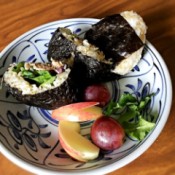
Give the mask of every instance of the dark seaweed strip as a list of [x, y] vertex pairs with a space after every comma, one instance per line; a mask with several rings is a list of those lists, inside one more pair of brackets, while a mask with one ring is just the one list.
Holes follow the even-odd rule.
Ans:
[[74, 66], [72, 71], [74, 74], [73, 76], [75, 80], [73, 81], [78, 81], [78, 82], [83, 84], [86, 85], [94, 83], [98, 83], [110, 81], [114, 80], [119, 76], [109, 71], [111, 70], [111, 66], [112, 65], [101, 62], [96, 59], [93, 59], [93, 58], [86, 55], [82, 55], [82, 54], [78, 52], [79, 53], [75, 53], [75, 61]]
[[115, 14], [104, 18], [100, 21], [92, 26], [92, 28], [86, 32], [85, 37], [91, 43], [95, 45], [101, 49], [104, 53], [107, 59], [108, 58], [112, 58], [115, 64], [116, 63], [122, 60], [126, 54], [130, 54], [134, 52], [143, 46], [143, 44], [141, 40], [137, 35], [134, 30], [123, 17], [119, 14]]
[[22, 92], [16, 88], [12, 88], [9, 84], [6, 84], [8, 90], [18, 101], [22, 101], [24, 103], [28, 105], [39, 107], [46, 109], [54, 109], [61, 106], [69, 104], [75, 102], [77, 102], [77, 96], [78, 92], [76, 88], [74, 86], [70, 78], [69, 76], [60, 86], [53, 89], [48, 90], [44, 92], [35, 94], [33, 95], [22, 95]]
[[60, 32], [60, 28], [58, 28], [54, 33], [54, 34], [51, 39], [49, 43], [48, 56], [48, 60], [50, 61], [52, 57], [54, 60], [63, 61], [65, 64], [67, 60], [65, 59], [69, 59], [71, 57], [71, 53], [73, 53], [75, 51], [76, 47], [74, 43], [66, 38], [66, 37], [63, 36], [61, 30]]
[[[71, 77], [73, 81], [77, 86], [79, 89], [79, 93], [86, 86], [89, 84], [103, 82], [114, 80], [116, 79], [117, 75], [111, 72], [112, 67], [113, 65], [105, 63], [94, 58], [86, 55], [84, 55], [80, 52], [76, 50], [77, 46], [74, 42], [63, 36], [62, 31], [63, 28], [58, 28], [55, 32], [51, 39], [49, 43], [48, 53], [48, 57], [49, 61], [52, 57], [55, 60], [61, 61], [64, 63], [68, 63], [72, 53], [74, 56], [73, 62], [73, 66], [71, 66], [72, 72], [72, 77]], [[79, 40], [78, 36], [73, 36], [78, 40]], [[72, 33], [68, 33], [69, 36]], [[81, 99], [81, 94], [80, 97]]]

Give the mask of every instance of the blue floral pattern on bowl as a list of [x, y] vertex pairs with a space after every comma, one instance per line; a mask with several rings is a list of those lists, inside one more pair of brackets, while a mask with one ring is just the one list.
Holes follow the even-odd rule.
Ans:
[[[169, 90], [171, 90], [171, 84], [170, 79], [163, 61], [150, 43], [147, 41], [142, 59], [136, 67], [128, 74], [119, 78], [119, 80], [107, 83], [106, 84], [112, 95], [112, 100], [117, 100], [122, 93], [131, 93], [140, 99], [146, 95], [154, 92], [156, 94], [153, 98], [149, 107], [145, 112], [144, 116], [150, 121], [156, 121], [156, 126], [141, 143], [128, 137], [127, 137], [123, 146], [115, 151], [101, 152], [99, 157], [95, 160], [85, 163], [79, 162], [73, 159], [65, 153], [60, 144], [58, 137], [57, 129], [58, 121], [51, 118], [51, 111], [25, 105], [17, 101], [9, 94], [4, 86], [3, 87], [0, 94], [0, 139], [2, 145], [1, 148], [14, 154], [15, 156], [33, 167], [39, 167], [38, 172], [46, 168], [49, 170], [48, 174], [65, 172], [71, 175], [71, 172], [81, 173], [89, 172], [86, 174], [95, 173], [95, 169], [101, 169], [105, 173], [125, 165], [124, 160], [128, 163], [137, 157], [147, 149], [156, 138], [152, 138], [153, 133], [159, 130], [158, 127], [165, 124], [166, 120], [165, 118], [162, 125], [161, 121], [165, 111], [170, 109], [165, 106], [169, 103], [168, 97], [172, 98]], [[58, 26], [70, 28], [75, 33], [81, 36], [90, 28], [92, 24], [98, 21], [97, 19], [74, 19], [72, 20], [63, 20], [47, 24], [37, 28], [25, 34], [16, 40], [4, 50], [2, 57], [0, 60], [0, 77], [2, 78], [3, 75], [10, 63], [23, 61], [32, 62], [48, 62], [47, 58], [48, 44], [51, 37]], [[84, 122], [82, 125], [82, 131], [83, 135], [88, 137], [92, 122]], [[112, 165], [110, 170], [105, 169], [108, 165]], [[126, 160], [131, 156], [132, 156], [129, 161]]]

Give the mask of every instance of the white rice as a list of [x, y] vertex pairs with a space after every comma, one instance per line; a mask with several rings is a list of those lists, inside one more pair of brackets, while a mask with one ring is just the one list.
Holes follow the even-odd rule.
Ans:
[[86, 40], [83, 40], [82, 44], [77, 46], [77, 51], [81, 52], [83, 55], [87, 55], [87, 56], [91, 57], [100, 61], [104, 61], [105, 60], [105, 56], [102, 51], [98, 50], [100, 49], [91, 44]]
[[[63, 32], [62, 33], [64, 37], [65, 37], [69, 40], [70, 40], [77, 46], [76, 49], [79, 52], [83, 55], [91, 57], [100, 61], [104, 61], [105, 63], [105, 56], [103, 52], [99, 50], [99, 48], [89, 43], [88, 40], [85, 39], [83, 40], [79, 38], [73, 37], [73, 36], [70, 32], [69, 34], [69, 29], [68, 31], [66, 30], [62, 29], [64, 30], [61, 30], [65, 32]], [[66, 34], [66, 31], [68, 32]]]
[[135, 31], [136, 33], [142, 41], [144, 44], [146, 40], [146, 38], [147, 27], [145, 23], [146, 22], [144, 22], [142, 17], [135, 12], [133, 11], [125, 11], [119, 14], [130, 24], [130, 25]]
[[[130, 11], [125, 11], [120, 14], [120, 15], [124, 17], [125, 19], [135, 31], [136, 33], [142, 41], [144, 44], [146, 40], [146, 35], [147, 27], [143, 20], [141, 16], [139, 16], [136, 12]], [[145, 47], [141, 47], [141, 48], [134, 52], [134, 53], [126, 55], [124, 59], [118, 64], [116, 66], [112, 71], [113, 72], [122, 75], [124, 75], [128, 73], [137, 65], [141, 58], [143, 49]]]
[[5, 83], [9, 84], [11, 88], [16, 88], [23, 93], [21, 94], [24, 95], [32, 95], [43, 92], [48, 90], [53, 89], [59, 86], [68, 78], [70, 71], [70, 69], [66, 69], [65, 72], [63, 72], [59, 74], [56, 75], [56, 78], [54, 82], [53, 81], [53, 85], [49, 84], [45, 84], [42, 86], [37, 87], [35, 84], [31, 84], [27, 81], [21, 76], [20, 77], [20, 73], [17, 73], [13, 71], [13, 66], [14, 68], [15, 64], [12, 64], [4, 74], [3, 78]]

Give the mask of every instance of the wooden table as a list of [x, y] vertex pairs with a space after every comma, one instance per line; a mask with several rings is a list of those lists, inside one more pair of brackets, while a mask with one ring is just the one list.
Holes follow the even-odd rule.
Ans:
[[[0, 21], [1, 25], [0, 30], [0, 51], [7, 45], [17, 37], [29, 30], [42, 24], [57, 20], [69, 18], [86, 17], [102, 18], [107, 15], [121, 12], [127, 10], [133, 10], [139, 13], [144, 19], [148, 27], [148, 33], [147, 38], [157, 49], [163, 57], [169, 69], [172, 78], [173, 86], [175, 81], [175, 60], [174, 56], [175, 46], [175, 1], [173, 0], [99, 0], [68, 0], [70, 1], [62, 0], [55, 1], [47, 0], [38, 1], [40, 0], [0, 0]], [[152, 146], [141, 156], [131, 163], [124, 167], [109, 174], [110, 175], [153, 175], [157, 174], [162, 175], [175, 175], [175, 103], [175, 99], [173, 99], [172, 108], [167, 124], [158, 138]], [[12, 175], [16, 174], [21, 175], [30, 175], [32, 174], [18, 167], [8, 160], [0, 153], [0, 175]]]

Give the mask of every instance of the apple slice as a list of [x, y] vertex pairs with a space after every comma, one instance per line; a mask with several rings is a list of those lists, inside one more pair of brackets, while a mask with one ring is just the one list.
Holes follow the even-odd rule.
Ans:
[[88, 160], [92, 160], [98, 157], [99, 153], [99, 148], [95, 145], [89, 140], [84, 137], [80, 134], [80, 124], [76, 122], [66, 121], [63, 120], [59, 122], [59, 134], [60, 142], [65, 151], [72, 157], [77, 160], [84, 162], [87, 162]]
[[82, 102], [78, 103], [74, 103], [69, 105], [63, 106], [59, 108], [52, 111], [52, 118], [53, 118], [60, 121], [60, 120], [77, 121], [77, 122], [81, 121], [94, 120], [102, 116], [102, 108], [96, 106], [94, 106], [100, 104], [97, 102]]

